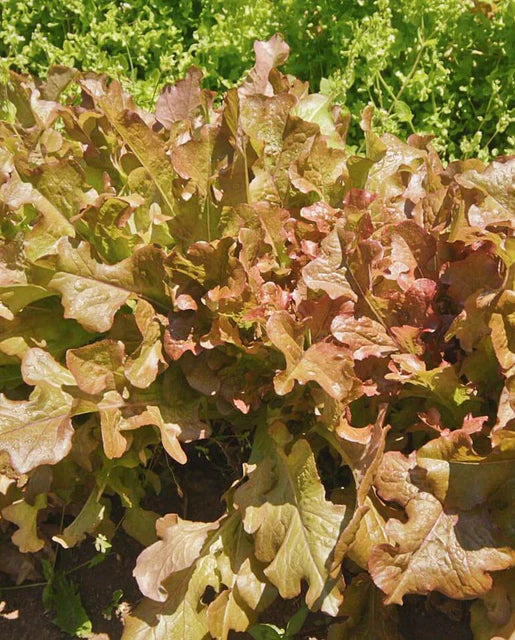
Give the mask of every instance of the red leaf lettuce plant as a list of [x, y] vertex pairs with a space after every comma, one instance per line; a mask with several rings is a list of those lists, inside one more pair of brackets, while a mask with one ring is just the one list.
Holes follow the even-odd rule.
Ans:
[[[230, 630], [245, 631], [277, 596], [287, 599], [303, 594], [309, 609], [348, 618], [332, 625], [330, 638], [396, 637], [395, 614], [405, 595], [438, 592], [455, 599], [473, 599], [472, 626], [477, 638], [508, 638], [514, 626], [509, 594], [513, 551], [515, 315], [513, 226], [515, 158], [501, 157], [488, 166], [474, 159], [442, 166], [427, 137], [412, 135], [406, 144], [391, 135], [374, 135], [369, 109], [361, 115], [367, 155], [350, 155], [345, 144], [348, 120], [320, 94], [310, 94], [306, 84], [277, 71], [288, 55], [288, 45], [277, 37], [255, 44], [256, 64], [243, 84], [220, 97], [200, 88], [201, 74], [193, 68], [184, 80], [162, 91], [153, 114], [139, 109], [114, 80], [55, 67], [44, 82], [12, 73], [4, 89], [4, 121], [0, 122], [0, 442], [1, 453], [0, 500], [2, 519], [14, 525], [12, 540], [22, 554], [48, 553], [50, 538], [43, 524], [62, 509], [75, 517], [52, 540], [67, 549], [95, 531], [112, 532], [110, 496], [118, 494], [125, 509], [124, 529], [146, 545], [133, 572], [145, 598], [128, 619], [123, 640], [227, 638]], [[214, 436], [221, 422], [252, 438], [252, 451], [239, 480], [224, 494], [225, 514], [215, 522], [192, 522], [172, 512], [161, 517], [143, 507], [149, 484], [157, 484], [149, 462], [162, 446], [174, 465], [188, 464], [186, 443]], [[324, 486], [319, 469], [324, 456], [349, 469], [345, 486]], [[69, 82], [80, 88], [80, 99], [58, 100]], [[209, 586], [216, 597], [209, 602], [202, 597]]]

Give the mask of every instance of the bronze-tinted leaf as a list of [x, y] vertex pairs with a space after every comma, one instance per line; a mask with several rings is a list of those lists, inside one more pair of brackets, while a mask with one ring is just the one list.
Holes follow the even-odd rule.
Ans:
[[134, 253], [132, 257], [114, 265], [103, 264], [96, 261], [91, 254], [90, 246], [82, 242], [76, 250], [67, 240], [63, 239], [59, 244], [59, 258], [57, 268], [48, 285], [51, 290], [58, 291], [61, 295], [66, 317], [75, 319], [90, 331], [104, 332], [111, 328], [116, 313], [132, 294], [141, 295], [166, 307], [167, 301], [164, 282], [163, 255], [161, 251], [152, 246], [143, 247]]
[[22, 374], [26, 383], [35, 386], [28, 400], [12, 401], [0, 394], [0, 449], [8, 452], [14, 468], [22, 474], [42, 464], [55, 464], [68, 454], [70, 449], [73, 430], [71, 423], [73, 397], [61, 388], [65, 385], [74, 385], [75, 381], [72, 375], [44, 351], [38, 348], [27, 350], [22, 363]]
[[315, 381], [331, 396], [340, 400], [352, 397], [357, 391], [357, 382], [353, 372], [352, 360], [341, 350], [333, 344], [321, 342], [313, 345], [303, 352], [302, 345], [304, 341], [303, 330], [301, 326], [297, 325], [290, 315], [284, 311], [278, 311], [271, 316], [267, 324], [267, 333], [273, 344], [284, 354], [286, 361], [286, 370], [278, 374], [274, 381], [274, 386], [278, 394], [283, 395], [290, 392], [293, 388], [295, 379], [303, 385], [310, 381]]
[[188, 70], [185, 79], [179, 81], [173, 86], [167, 85], [163, 90], [157, 101], [155, 110], [156, 118], [164, 127], [170, 129], [173, 123], [182, 120], [191, 120], [196, 114], [196, 112], [201, 105], [201, 97], [200, 82], [202, 78], [202, 72], [198, 69], [193, 67]]
[[345, 507], [333, 504], [325, 500], [323, 487], [318, 475], [312, 451], [306, 439], [295, 442], [289, 454], [284, 451], [279, 443], [287, 436], [283, 425], [277, 424], [271, 427], [275, 440], [271, 440], [259, 453], [265, 457], [248, 469], [249, 481], [235, 491], [235, 502], [242, 512], [245, 530], [254, 536], [257, 559], [267, 564], [265, 574], [278, 589], [282, 597], [291, 598], [299, 594], [302, 580], [306, 580], [308, 587], [306, 601], [309, 607], [335, 614], [341, 599], [337, 580], [329, 579], [328, 560], [344, 523]]
[[452, 598], [472, 598], [485, 594], [492, 587], [492, 579], [488, 572], [510, 568], [515, 562], [515, 555], [507, 548], [503, 548], [495, 539], [495, 533], [486, 516], [481, 510], [459, 514], [444, 511], [442, 504], [431, 494], [419, 492], [405, 506], [409, 521], [404, 524], [393, 518], [386, 523], [386, 531], [393, 544], [381, 544], [372, 551], [369, 568], [374, 581], [388, 596], [386, 603], [402, 604], [404, 595], [411, 593], [425, 594], [437, 590]]
[[343, 297], [355, 301], [357, 297], [348, 280], [348, 271], [344, 264], [342, 240], [336, 227], [331, 233], [326, 236], [321, 246], [321, 256], [317, 258], [304, 267], [302, 274], [305, 282], [308, 287], [315, 291], [320, 290], [324, 291], [333, 299]]

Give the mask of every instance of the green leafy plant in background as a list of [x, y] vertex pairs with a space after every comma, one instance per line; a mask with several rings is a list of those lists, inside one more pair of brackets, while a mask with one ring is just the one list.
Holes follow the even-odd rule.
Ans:
[[[280, 37], [255, 43], [256, 62], [243, 82], [216, 100], [196, 68], [160, 94], [153, 112], [138, 107], [117, 81], [57, 66], [43, 80], [10, 72], [2, 88], [4, 120], [0, 122], [0, 511], [11, 541], [2, 541], [0, 552], [19, 559], [10, 576], [19, 583], [33, 578], [40, 559], [52, 567], [46, 594], [55, 601], [70, 584], [61, 582], [51, 544], [70, 550], [94, 535], [99, 558], [107, 552], [118, 525], [144, 546], [133, 572], [144, 598], [126, 620], [123, 640], [226, 640], [232, 630], [292, 634], [262, 622], [275, 599], [302, 601], [297, 625], [307, 609], [325, 618], [328, 638], [399, 638], [398, 615], [407, 595], [439, 593], [456, 601], [471, 600], [471, 625], [475, 640], [508, 639], [513, 631], [514, 487], [514, 157], [503, 156], [488, 164], [472, 158], [443, 165], [428, 136], [412, 135], [406, 143], [390, 133], [376, 134], [372, 107], [362, 111], [363, 154], [346, 144], [349, 114], [278, 68], [287, 62], [290, 49]], [[147, 502], [179, 468], [190, 464], [195, 444], [222, 435], [252, 448], [222, 496], [223, 512], [215, 521], [190, 520], [183, 514], [153, 511]], [[77, 620], [63, 610], [58, 623], [88, 633], [88, 622], [75, 595]], [[114, 523], [115, 504], [124, 514]]]
[[47, 583], [43, 591], [43, 602], [47, 611], [55, 612], [53, 623], [63, 631], [73, 637], [82, 638], [89, 638], [92, 633], [92, 623], [83, 605], [76, 583], [64, 573], [56, 571], [50, 562], [42, 560], [43, 573]]
[[105, 607], [102, 613], [103, 617], [108, 620], [111, 620], [113, 616], [116, 612], [118, 608], [123, 597], [123, 591], [120, 589], [116, 589], [112, 594], [111, 600], [107, 607]]
[[301, 630], [307, 617], [309, 610], [304, 604], [290, 619], [285, 629], [282, 629], [272, 624], [263, 623], [254, 625], [249, 629], [249, 633], [254, 640], [294, 640], [297, 635]]
[[[100, 0], [3, 1], [0, 26], [0, 53], [6, 65], [43, 76], [53, 63], [102, 72], [119, 79], [140, 105], [150, 107], [163, 84], [180, 79], [192, 63], [203, 69], [206, 85], [218, 91], [238, 83], [252, 64], [252, 42], [282, 32], [294, 51], [285, 69], [331, 96], [339, 104], [346, 106], [356, 118], [368, 103], [375, 104], [375, 127], [405, 137], [414, 131], [434, 134], [437, 151], [450, 158], [478, 156], [483, 159], [512, 151], [515, 145], [514, 112], [515, 14], [511, 0], [488, 2], [481, 0], [321, 0], [315, 3], [304, 0], [264, 0], [260, 3], [237, 0], [132, 0], [128, 2]], [[359, 143], [359, 133], [352, 128], [350, 142]]]

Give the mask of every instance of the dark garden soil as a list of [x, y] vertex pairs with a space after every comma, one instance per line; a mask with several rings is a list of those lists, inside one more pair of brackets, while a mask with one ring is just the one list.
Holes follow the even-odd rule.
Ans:
[[[56, 567], [69, 573], [78, 587], [83, 605], [92, 622], [95, 640], [120, 640], [123, 630], [123, 617], [142, 598], [132, 572], [137, 558], [143, 547], [119, 528], [112, 541], [112, 548], [103, 562], [95, 566], [75, 569], [96, 555], [91, 537], [76, 548], [59, 552]], [[190, 464], [174, 477], [180, 488], [179, 493], [174, 482], [168, 482], [160, 495], [147, 500], [144, 507], [161, 513], [176, 512], [187, 519], [208, 521], [217, 519], [223, 511], [221, 496], [235, 478], [237, 473], [221, 464], [216, 471], [199, 458], [197, 464]], [[399, 609], [399, 630], [405, 640], [472, 640], [469, 624], [469, 603], [456, 602], [434, 594], [428, 598], [416, 596], [405, 597], [405, 606]], [[42, 599], [43, 587], [39, 586], [15, 588], [4, 573], [0, 573], [0, 614], [0, 640], [69, 640], [70, 636], [60, 631], [52, 622], [53, 614], [45, 611]], [[283, 629], [301, 604], [301, 596], [289, 601], [277, 600], [264, 614], [261, 621], [274, 624]], [[326, 640], [327, 617], [319, 614], [310, 614], [297, 638], [301, 640]], [[252, 640], [248, 633], [231, 633], [230, 640]], [[117, 589], [123, 592], [117, 608], [110, 606]], [[112, 515], [116, 516], [118, 506], [114, 503]]]
[[[122, 602], [136, 603], [141, 596], [132, 574], [135, 559], [142, 549], [141, 545], [121, 531], [113, 541], [113, 549], [102, 563], [92, 568], [85, 567], [69, 575], [78, 586], [83, 604], [92, 621], [94, 630], [98, 635], [98, 640], [114, 640], [120, 638], [123, 627], [119, 616], [112, 612], [109, 620], [101, 613], [109, 607], [114, 592], [120, 588], [123, 592]], [[70, 639], [69, 635], [61, 632], [52, 622], [52, 614], [45, 614], [42, 598], [42, 586], [10, 591], [3, 591], [1, 597], [6, 603], [5, 611], [10, 612], [16, 609], [20, 614], [15, 620], [0, 619], [0, 639], [5, 640], [61, 640]], [[72, 553], [62, 554], [61, 568], [67, 570], [83, 563], [96, 554], [92, 544], [86, 541]]]

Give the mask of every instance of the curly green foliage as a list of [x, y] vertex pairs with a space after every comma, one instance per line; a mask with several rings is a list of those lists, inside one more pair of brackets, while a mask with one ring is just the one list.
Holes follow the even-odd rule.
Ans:
[[310, 82], [313, 91], [320, 88], [356, 116], [369, 103], [376, 105], [375, 124], [381, 130], [405, 136], [415, 130], [436, 134], [436, 148], [450, 158], [479, 156], [484, 159], [511, 151], [515, 145], [514, 90], [515, 48], [513, 40], [515, 14], [511, 0], [499, 0], [495, 3], [473, 0], [320, 0], [315, 4], [306, 0], [264, 0], [255, 3], [236, 0], [133, 0], [129, 2], [102, 0], [3, 0], [0, 28], [0, 55], [9, 66], [44, 76], [49, 66], [58, 63], [104, 72], [122, 81], [141, 104], [149, 107], [161, 86], [182, 77], [192, 63], [202, 68], [208, 87], [219, 90], [236, 84], [252, 64], [252, 42], [282, 32], [294, 51], [286, 70]]
[[192, 61], [186, 41], [191, 41], [189, 25], [192, 15], [191, 0], [174, 0], [173, 4], [162, 0], [139, 0], [128, 2], [101, 0], [28, 0], [24, 3], [8, 0], [2, 5], [0, 33], [0, 54], [16, 68], [43, 76], [51, 65], [60, 64], [75, 66], [81, 69], [101, 71], [121, 80], [134, 91], [140, 102], [150, 102], [157, 84], [171, 77], [180, 76]]

